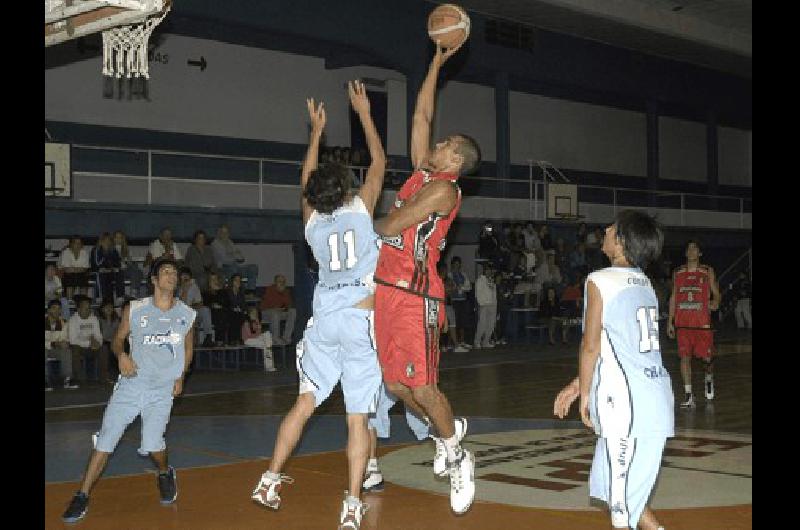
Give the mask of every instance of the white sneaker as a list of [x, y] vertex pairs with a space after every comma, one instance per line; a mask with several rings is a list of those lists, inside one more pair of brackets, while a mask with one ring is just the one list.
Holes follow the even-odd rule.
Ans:
[[367, 468], [364, 480], [362, 484], [362, 491], [367, 492], [376, 492], [383, 491], [384, 487], [384, 480], [382, 474], [377, 466], [373, 468]]
[[475, 465], [473, 453], [465, 449], [462, 449], [463, 453], [459, 461], [449, 464], [450, 484], [450, 496], [451, 508], [455, 514], [463, 514], [469, 509], [474, 499], [475, 493], [474, 464]]
[[251, 499], [261, 505], [277, 510], [279, 509], [281, 501], [279, 494], [283, 483], [291, 484], [295, 480], [284, 474], [279, 474], [279, 479], [271, 479], [267, 477], [267, 473], [264, 473], [252, 494]]
[[359, 501], [357, 505], [352, 505], [347, 502], [348, 492], [345, 490], [345, 498], [342, 502], [343, 504], [338, 530], [359, 530], [363, 514], [369, 509], [369, 505]]
[[476, 344], [473, 345], [472, 348], [478, 350], [476, 349], [481, 349], [481, 345], [476, 343]]
[[79, 388], [79, 386], [71, 381], [71, 378], [67, 377], [64, 382], [64, 388], [67, 389], [75, 389]]
[[490, 349], [495, 347], [495, 343], [490, 340], [483, 345], [483, 349], [484, 348]]
[[715, 395], [714, 390], [714, 380], [712, 375], [710, 378], [706, 378], [704, 386], [705, 388], [705, 398], [708, 400], [713, 400]]
[[686, 401], [682, 402], [679, 407], [686, 408], [691, 408], [695, 407], [695, 402], [694, 397], [692, 393], [687, 393], [686, 396]]
[[458, 345], [460, 346], [457, 346], [452, 350], [456, 353], [465, 353], [471, 350], [468, 349], [463, 347], [464, 346]]
[[459, 346], [468, 350], [472, 349], [472, 346], [466, 343], [460, 343]]
[[[433, 471], [436, 476], [443, 477], [447, 475], [447, 457], [445, 445], [443, 439], [433, 436], [429, 436], [434, 440], [436, 449], [433, 466]], [[467, 419], [463, 417], [454, 418], [454, 423], [455, 433], [460, 443], [466, 435], [468, 424]]]

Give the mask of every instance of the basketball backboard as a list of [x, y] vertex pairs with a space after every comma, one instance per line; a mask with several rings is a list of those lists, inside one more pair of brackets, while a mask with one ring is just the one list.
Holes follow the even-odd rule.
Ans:
[[171, 5], [171, 0], [45, 0], [45, 46], [49, 46], [118, 26], [143, 23], [147, 18], [162, 12]]

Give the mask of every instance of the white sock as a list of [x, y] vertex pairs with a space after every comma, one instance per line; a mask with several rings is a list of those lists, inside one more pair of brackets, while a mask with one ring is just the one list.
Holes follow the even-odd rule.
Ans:
[[447, 462], [454, 462], [460, 458], [462, 453], [463, 452], [456, 434], [454, 434], [451, 438], [443, 439], [447, 455]]
[[685, 392], [688, 394], [692, 394], [692, 385], [690, 384], [684, 385], [685, 388]]
[[279, 481], [280, 479], [280, 473], [274, 473], [268, 470], [265, 473], [266, 478], [273, 481]]
[[377, 458], [370, 458], [368, 461], [367, 466], [367, 470], [370, 471], [377, 471], [378, 469], [378, 462]]
[[361, 503], [360, 499], [357, 498], [351, 495], [347, 495], [346, 500], [347, 503], [349, 508], [357, 508]]

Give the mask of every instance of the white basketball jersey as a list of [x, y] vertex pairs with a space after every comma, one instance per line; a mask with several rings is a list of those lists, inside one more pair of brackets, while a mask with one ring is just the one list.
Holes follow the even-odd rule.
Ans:
[[602, 316], [601, 349], [595, 368], [589, 402], [591, 418], [598, 436], [609, 438], [614, 437], [631, 438], [656, 436], [669, 437], [674, 435], [674, 401], [670, 377], [662, 363], [659, 340], [658, 321], [658, 300], [647, 276], [639, 268], [610, 267], [591, 273], [587, 279], [596, 285], [602, 297]]

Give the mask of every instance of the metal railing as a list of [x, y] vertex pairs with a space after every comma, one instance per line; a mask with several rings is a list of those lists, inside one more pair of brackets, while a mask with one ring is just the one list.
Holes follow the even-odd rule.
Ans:
[[[153, 183], [161, 181], [178, 181], [201, 182], [232, 186], [246, 184], [258, 186], [258, 209], [264, 208], [264, 187], [268, 185], [298, 186], [301, 161], [295, 160], [162, 150], [73, 144], [73, 175], [97, 177], [103, 176], [147, 180], [147, 204], [153, 204]], [[686, 226], [686, 213], [693, 210], [739, 213], [739, 228], [745, 228], [745, 213], [751, 213], [752, 199], [737, 197], [590, 185], [576, 185], [579, 204], [611, 205], [614, 214], [623, 207], [669, 208], [680, 211], [680, 226]], [[459, 180], [467, 196], [529, 200], [529, 217], [533, 220], [546, 220], [547, 182], [534, 176], [536, 170], [542, 170], [541, 162], [530, 160], [527, 178], [506, 178], [465, 176]], [[411, 171], [389, 168], [385, 180], [387, 188], [399, 187]], [[365, 177], [367, 167], [351, 166], [359, 185]], [[189, 158], [191, 163], [182, 163]]]

